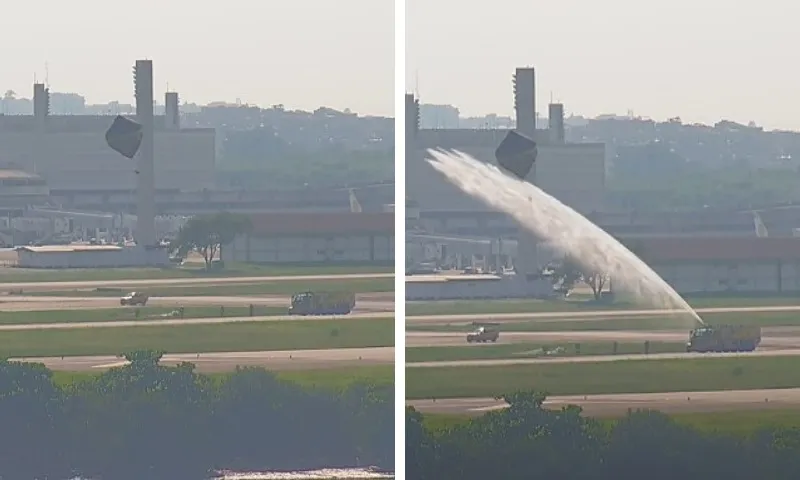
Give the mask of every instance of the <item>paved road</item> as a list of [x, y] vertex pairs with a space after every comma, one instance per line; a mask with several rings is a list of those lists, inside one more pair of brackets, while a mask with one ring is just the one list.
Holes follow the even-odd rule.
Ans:
[[[165, 364], [172, 365], [182, 362], [193, 362], [199, 371], [208, 373], [234, 370], [237, 366], [258, 366], [274, 370], [293, 370], [330, 369], [376, 365], [394, 365], [394, 347], [379, 347], [377, 348], [360, 348], [313, 350], [274, 351], [171, 354], [165, 355], [161, 361]], [[126, 365], [125, 361], [113, 356], [80, 356], [78, 357], [44, 357], [17, 359], [22, 361], [43, 363], [52, 370], [71, 371], [96, 371]]]
[[367, 273], [363, 274], [315, 275], [281, 276], [221, 277], [146, 279], [83, 281], [35, 282], [14, 282], [0, 283], [0, 291], [18, 290], [29, 291], [44, 291], [82, 289], [103, 287], [108, 288], [129, 288], [164, 285], [174, 286], [193, 285], [219, 285], [235, 283], [256, 283], [290, 281], [346, 280], [353, 279], [394, 278], [393, 273]]
[[263, 322], [286, 321], [329, 320], [376, 318], [394, 318], [394, 312], [372, 312], [339, 316], [270, 316], [236, 317], [192, 318], [183, 319], [172, 317], [142, 320], [129, 320], [93, 322], [46, 323], [38, 324], [12, 324], [0, 325], [0, 331], [15, 331], [48, 330], [86, 328], [112, 328], [150, 326], [208, 325], [214, 324]]
[[[570, 319], [578, 321], [585, 320], [604, 320], [625, 317], [666, 316], [686, 317], [686, 325], [695, 325], [694, 321], [686, 312], [679, 310], [669, 310], [648, 309], [644, 310], [604, 310], [582, 311], [552, 312], [503, 313], [436, 315], [423, 315], [407, 316], [406, 325], [425, 324], [430, 325], [468, 323], [485, 321], [504, 323], [539, 320], [543, 321], [564, 320]], [[780, 306], [723, 307], [695, 309], [697, 313], [701, 315], [705, 313], [755, 313], [778, 312], [800, 312], [800, 305]]]
[[[97, 309], [120, 308], [119, 297], [91, 297], [33, 296], [14, 296], [0, 297], [0, 311], [32, 311]], [[163, 307], [194, 306], [246, 306], [250, 304], [256, 305], [287, 308], [290, 303], [290, 296], [269, 295], [232, 296], [189, 296], [149, 297], [148, 306]], [[394, 311], [394, 293], [367, 293], [357, 295], [356, 312]]]
[[[545, 407], [558, 409], [566, 405], [580, 405], [586, 414], [596, 416], [612, 416], [623, 415], [630, 409], [651, 409], [669, 413], [768, 409], [795, 408], [800, 402], [800, 388], [787, 389], [751, 390], [700, 392], [679, 392], [636, 394], [623, 394], [549, 397], [545, 403]], [[489, 411], [507, 407], [504, 402], [488, 398], [419, 400], [407, 401], [407, 405], [413, 406], [420, 411], [430, 413], [467, 414], [479, 415]]]

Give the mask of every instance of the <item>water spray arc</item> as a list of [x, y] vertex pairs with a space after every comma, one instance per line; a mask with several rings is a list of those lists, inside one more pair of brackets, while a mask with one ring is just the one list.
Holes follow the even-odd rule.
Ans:
[[660, 309], [665, 309], [687, 314], [701, 326], [703, 321], [687, 302], [666, 282], [646, 264], [617, 240], [577, 212], [534, 185], [523, 180], [536, 158], [536, 149], [529, 146], [533, 141], [513, 131], [506, 139], [519, 148], [510, 148], [503, 152], [498, 148], [498, 162], [515, 176], [508, 175], [495, 166], [484, 163], [464, 153], [456, 151], [429, 150], [428, 162], [450, 182], [467, 194], [495, 209], [509, 214], [526, 230], [557, 245], [564, 254], [578, 259], [587, 266], [609, 274], [616, 286], [621, 286], [639, 302]]

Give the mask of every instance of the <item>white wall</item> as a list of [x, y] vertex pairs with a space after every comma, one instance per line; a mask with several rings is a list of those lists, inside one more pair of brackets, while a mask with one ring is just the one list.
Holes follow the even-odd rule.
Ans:
[[492, 279], [469, 281], [456, 280], [431, 282], [427, 281], [412, 281], [406, 280], [406, 300], [411, 301], [436, 300], [478, 299], [540, 298], [554, 295], [551, 282], [547, 279], [543, 279], [535, 281], [524, 281], [520, 278], [510, 276], [499, 279]]
[[233, 243], [224, 247], [222, 253], [224, 261], [244, 261], [258, 263], [313, 263], [336, 262], [391, 262], [394, 258], [394, 236], [375, 236], [355, 235], [357, 236], [327, 238], [321, 237], [274, 237], [266, 238], [238, 236]]
[[145, 250], [136, 248], [124, 248], [119, 250], [76, 252], [32, 252], [24, 250], [17, 250], [17, 266], [21, 268], [102, 268], [152, 266], [169, 266], [168, 252], [164, 249]]

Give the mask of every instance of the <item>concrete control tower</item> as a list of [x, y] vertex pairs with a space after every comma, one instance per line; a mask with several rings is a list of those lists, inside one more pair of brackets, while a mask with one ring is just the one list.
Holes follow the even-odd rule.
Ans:
[[138, 152], [137, 167], [137, 219], [135, 237], [137, 245], [144, 247], [154, 246], [157, 242], [155, 230], [155, 177], [154, 154], [154, 114], [153, 73], [151, 60], [137, 60], [133, 70], [137, 121], [142, 127], [142, 141]]

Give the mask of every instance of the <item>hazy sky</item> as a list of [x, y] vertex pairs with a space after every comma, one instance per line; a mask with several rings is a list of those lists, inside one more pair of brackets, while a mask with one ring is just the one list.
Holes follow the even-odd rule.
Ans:
[[800, 31], [797, 27], [800, 3], [787, 0], [763, 0], [756, 2], [732, 2], [721, 0], [560, 0], [468, 2], [461, 0], [407, 0], [407, 89], [415, 91], [418, 84], [422, 103], [448, 103], [458, 106], [466, 116], [488, 113], [513, 114], [512, 75], [515, 67], [534, 66], [537, 70], [537, 110], [545, 115], [551, 92], [555, 100], [564, 102], [567, 114], [633, 113], [658, 119], [680, 116], [685, 121], [712, 123], [722, 118], [743, 122], [752, 120], [765, 127], [800, 129], [800, 65], [793, 53], [800, 44]]
[[52, 91], [83, 93], [92, 104], [114, 100], [133, 102], [132, 67], [137, 58], [153, 59], [156, 97], [161, 104], [167, 83], [186, 100], [203, 103], [218, 100], [251, 102], [266, 105], [282, 103], [288, 108], [313, 109], [322, 105], [343, 109], [347, 106], [358, 113], [392, 115], [394, 108], [394, 0], [227, 0], [223, 1], [159, 0], [112, 1], [106, 0], [4, 0], [0, 38], [3, 49], [0, 65], [0, 91], [12, 89], [30, 98], [34, 73], [43, 81], [47, 61]]

